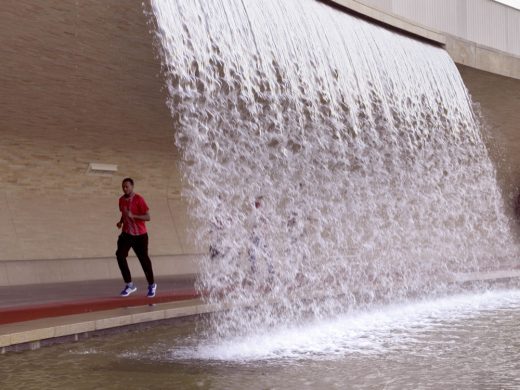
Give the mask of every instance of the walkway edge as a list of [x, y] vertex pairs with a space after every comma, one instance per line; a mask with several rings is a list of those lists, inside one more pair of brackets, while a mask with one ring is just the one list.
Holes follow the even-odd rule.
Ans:
[[83, 299], [70, 302], [66, 301], [61, 301], [25, 306], [6, 307], [0, 308], [0, 325], [53, 317], [61, 317], [97, 311], [106, 311], [121, 308], [146, 306], [150, 304], [161, 304], [171, 302], [178, 302], [198, 298], [200, 295], [193, 289], [183, 289], [172, 292], [167, 292], [153, 298], [148, 298], [144, 296], [118, 297], [103, 297], [95, 299]]
[[51, 318], [8, 324], [0, 326], [0, 354], [16, 350], [37, 349], [46, 344], [51, 344], [59, 339], [66, 338], [73, 340], [79, 340], [82, 336], [86, 337], [91, 333], [128, 326], [163, 320], [204, 314], [214, 311], [214, 307], [203, 303], [199, 298], [185, 301], [159, 304], [152, 306], [144, 306], [124, 308]]

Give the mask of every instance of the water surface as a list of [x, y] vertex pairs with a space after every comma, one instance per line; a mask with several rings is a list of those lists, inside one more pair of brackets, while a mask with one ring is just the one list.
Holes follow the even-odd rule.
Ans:
[[193, 322], [185, 322], [179, 326], [161, 325], [152, 329], [90, 339], [82, 342], [5, 355], [0, 358], [0, 383], [2, 389], [92, 389], [96, 388], [111, 389], [303, 389], [515, 389], [520, 387], [520, 333], [517, 326], [520, 321], [520, 290], [504, 290], [470, 294], [375, 309], [368, 312], [353, 313], [334, 319], [242, 338], [237, 338], [215, 343], [203, 338]]

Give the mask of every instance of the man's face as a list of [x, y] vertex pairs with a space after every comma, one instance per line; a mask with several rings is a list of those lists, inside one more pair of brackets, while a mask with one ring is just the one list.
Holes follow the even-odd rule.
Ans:
[[124, 181], [126, 182], [122, 183], [122, 189], [124, 193], [126, 196], [130, 195], [133, 191], [133, 185], [128, 181]]

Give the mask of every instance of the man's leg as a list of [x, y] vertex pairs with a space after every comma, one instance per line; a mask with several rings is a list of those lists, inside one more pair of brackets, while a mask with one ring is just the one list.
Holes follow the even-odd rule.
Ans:
[[139, 260], [147, 280], [149, 285], [154, 284], [154, 277], [152, 265], [151, 261], [148, 254], [148, 234], [142, 234], [144, 235], [135, 236], [135, 241], [132, 247], [137, 256]]
[[117, 248], [116, 255], [119, 267], [124, 281], [128, 284], [132, 282], [131, 272], [130, 272], [127, 261], [127, 257], [130, 249], [132, 245], [132, 237], [123, 232], [119, 237], [117, 243]]

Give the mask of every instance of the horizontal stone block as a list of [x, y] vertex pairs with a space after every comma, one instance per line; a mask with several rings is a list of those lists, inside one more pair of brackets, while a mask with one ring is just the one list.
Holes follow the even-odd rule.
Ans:
[[476, 44], [471, 42], [460, 39], [456, 37], [451, 36], [447, 36], [446, 49], [454, 61], [455, 62], [467, 66], [476, 67]]
[[122, 315], [120, 316], [101, 319], [95, 321], [95, 330], [99, 330], [130, 325], [134, 322], [131, 314], [127, 315]]
[[423, 26], [416, 22], [404, 18], [397, 15], [388, 13], [383, 10], [365, 4], [361, 1], [353, 0], [332, 0], [334, 3], [356, 12], [374, 20], [388, 25], [394, 27], [403, 31], [444, 45], [446, 41], [445, 35], [429, 27]]
[[198, 314], [198, 307], [196, 306], [188, 306], [184, 307], [181, 307], [166, 309], [164, 314], [165, 318], [173, 318], [189, 316]]
[[34, 329], [10, 334], [10, 344], [19, 344], [37, 341], [54, 337], [54, 327], [49, 327], [45, 328]]
[[165, 317], [165, 312], [162, 310], [153, 310], [148, 312], [136, 313], [132, 315], [132, 319], [133, 323], [138, 323], [155, 321], [164, 319]]
[[66, 336], [88, 332], [92, 332], [96, 329], [96, 325], [95, 321], [88, 321], [84, 322], [59, 325], [55, 327], [55, 332], [54, 337], [59, 337]]
[[11, 335], [9, 334], [0, 334], [0, 347], [5, 347], [11, 345], [12, 345], [11, 340]]

